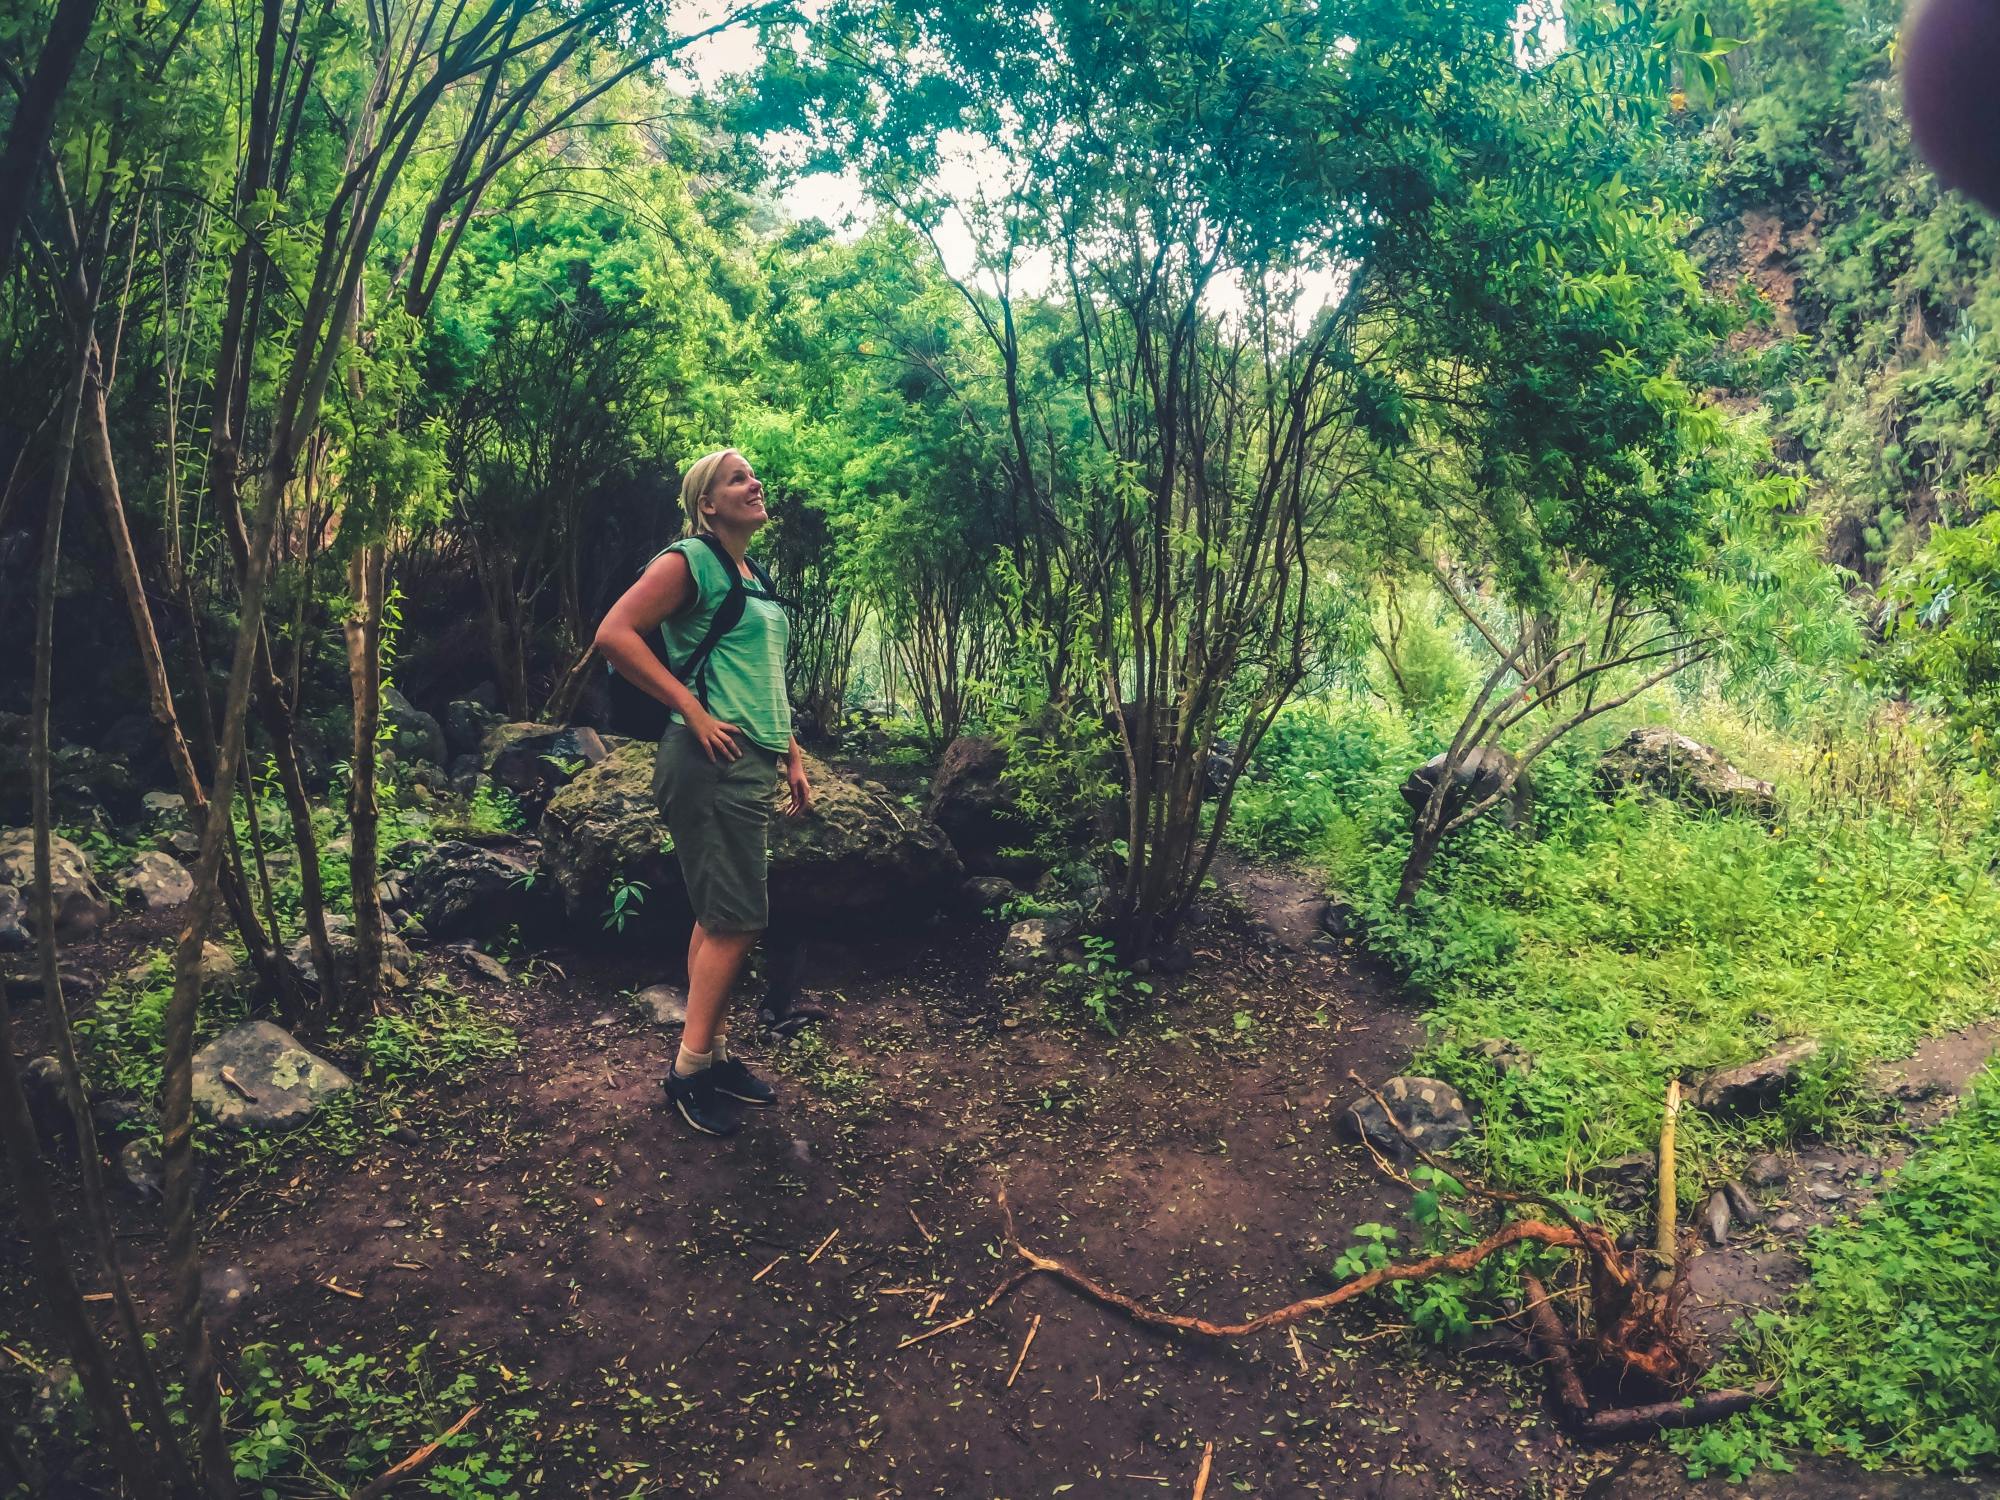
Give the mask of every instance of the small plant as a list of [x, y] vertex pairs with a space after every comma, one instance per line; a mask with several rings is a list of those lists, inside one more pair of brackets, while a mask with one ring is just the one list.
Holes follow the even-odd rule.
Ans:
[[1109, 1033], [1117, 1035], [1114, 1013], [1134, 995], [1151, 995], [1153, 991], [1149, 983], [1135, 979], [1131, 971], [1117, 964], [1115, 944], [1110, 938], [1093, 934], [1082, 937], [1083, 958], [1060, 965], [1056, 974], [1070, 981], [1074, 996], [1088, 1014]]
[[610, 891], [610, 902], [604, 917], [603, 928], [622, 934], [627, 923], [643, 904], [649, 886], [644, 882], [627, 878], [621, 873], [614, 876]]
[[581, 756], [565, 757], [551, 753], [542, 755], [540, 759], [555, 769], [565, 780], [573, 778], [589, 765], [587, 761]]

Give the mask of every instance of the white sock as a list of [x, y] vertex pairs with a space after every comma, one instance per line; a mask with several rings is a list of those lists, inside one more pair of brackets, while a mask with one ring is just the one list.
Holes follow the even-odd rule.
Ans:
[[719, 1029], [712, 1038], [711, 1051], [714, 1061], [721, 1062], [728, 1060], [729, 1054], [727, 1049], [726, 1034]]
[[708, 1068], [716, 1058], [714, 1052], [695, 1053], [683, 1045], [679, 1049], [673, 1072], [679, 1077], [690, 1077]]

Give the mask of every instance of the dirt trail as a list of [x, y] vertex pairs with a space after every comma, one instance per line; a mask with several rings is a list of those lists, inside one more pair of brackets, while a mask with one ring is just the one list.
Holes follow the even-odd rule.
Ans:
[[[1007, 1271], [993, 1195], [1005, 1182], [1027, 1240], [1154, 1304], [1220, 1317], [1259, 1311], [1332, 1284], [1330, 1264], [1359, 1222], [1400, 1222], [1401, 1201], [1333, 1128], [1349, 1068], [1376, 1079], [1400, 1069], [1421, 1037], [1418, 1015], [1362, 964], [1300, 936], [1298, 885], [1259, 879], [1190, 934], [1195, 966], [1162, 985], [1160, 1013], [1115, 1040], [1055, 1008], [1038, 982], [997, 978], [998, 927], [946, 924], [897, 941], [824, 950], [814, 976], [838, 1015], [818, 1058], [736, 1040], [785, 1096], [727, 1143], [690, 1137], [656, 1103], [672, 1040], [618, 994], [664, 976], [661, 965], [626, 956], [558, 954], [527, 979], [477, 990], [521, 1032], [520, 1063], [440, 1094], [413, 1120], [416, 1143], [386, 1142], [356, 1162], [308, 1162], [232, 1204], [209, 1238], [212, 1263], [242, 1268], [254, 1289], [222, 1337], [228, 1350], [259, 1338], [398, 1350], [438, 1329], [441, 1347], [526, 1374], [545, 1418], [543, 1495], [905, 1496], [1186, 1495], [1211, 1443], [1210, 1495], [1385, 1497], [1749, 1494], [1909, 1499], [1969, 1493], [1933, 1482], [1864, 1490], [1852, 1471], [1824, 1467], [1752, 1490], [1689, 1486], [1649, 1449], [1579, 1450], [1542, 1411], [1539, 1375], [1504, 1359], [1412, 1348], [1385, 1303], [1243, 1345], [1199, 1345], [1148, 1334], [1054, 1286], [1032, 1282], [995, 1309], [921, 1343], [904, 1342], [974, 1310]], [[1275, 933], [1253, 915], [1274, 900], [1293, 913]], [[20, 1266], [6, 1251], [6, 1303], [18, 1297]], [[1040, 1328], [1012, 1386], [1008, 1378], [1037, 1314]]]

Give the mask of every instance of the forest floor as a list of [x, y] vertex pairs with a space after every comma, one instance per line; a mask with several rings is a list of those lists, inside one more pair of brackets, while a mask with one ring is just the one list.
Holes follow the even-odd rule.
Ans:
[[[254, 1341], [376, 1351], [392, 1362], [425, 1338], [443, 1367], [499, 1371], [505, 1404], [534, 1410], [527, 1494], [1014, 1497], [1189, 1495], [1210, 1451], [1209, 1494], [1417, 1497], [1813, 1496], [1908, 1500], [2000, 1493], [2000, 1488], [1813, 1464], [1737, 1486], [1691, 1484], [1658, 1446], [1578, 1447], [1545, 1411], [1541, 1378], [1501, 1339], [1487, 1352], [1420, 1347], [1385, 1302], [1363, 1303], [1296, 1330], [1223, 1345], [1156, 1336], [1042, 1278], [977, 1311], [1011, 1267], [995, 1197], [1004, 1184], [1025, 1241], [1152, 1305], [1223, 1319], [1262, 1311], [1333, 1285], [1331, 1263], [1361, 1222], [1401, 1223], [1403, 1197], [1335, 1127], [1351, 1069], [1374, 1081], [1402, 1070], [1422, 1037], [1419, 1012], [1361, 958], [1315, 945], [1299, 917], [1306, 890], [1281, 872], [1233, 867], [1191, 936], [1194, 967], [1163, 984], [1157, 1011], [1115, 1039], [999, 969], [1000, 925], [956, 923], [815, 950], [812, 983], [837, 1015], [816, 1042], [766, 1045], [739, 1025], [733, 1042], [783, 1093], [726, 1142], [692, 1136], [659, 1102], [674, 1038], [626, 997], [678, 966], [632, 953], [538, 954], [504, 984], [468, 971], [454, 976], [520, 1036], [518, 1058], [414, 1097], [400, 1138], [376, 1137], [348, 1160], [303, 1153], [211, 1202], [205, 1241], [211, 1269], [236, 1268], [250, 1292], [221, 1313], [226, 1353]], [[129, 918], [70, 958], [86, 974], [110, 975], [169, 930], [161, 920]], [[147, 1258], [156, 1211], [123, 1202], [143, 1303], [162, 1308], [166, 1289]], [[0, 1262], [0, 1327], [33, 1327], [19, 1261]], [[1785, 1283], [1781, 1265], [1764, 1261], [1701, 1294], [1729, 1302]]]

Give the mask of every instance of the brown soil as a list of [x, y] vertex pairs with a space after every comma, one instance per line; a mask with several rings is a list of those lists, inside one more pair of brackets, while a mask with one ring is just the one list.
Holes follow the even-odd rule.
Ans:
[[[520, 1063], [426, 1098], [414, 1137], [344, 1163], [309, 1157], [210, 1207], [210, 1264], [240, 1267], [255, 1289], [221, 1335], [226, 1352], [257, 1339], [400, 1351], [435, 1332], [444, 1357], [500, 1364], [534, 1382], [547, 1458], [533, 1493], [555, 1495], [996, 1496], [1188, 1494], [1210, 1444], [1209, 1496], [1596, 1496], [1701, 1494], [1652, 1448], [1579, 1449], [1543, 1411], [1540, 1377], [1503, 1344], [1496, 1358], [1414, 1346], [1387, 1302], [1250, 1342], [1217, 1346], [1152, 1335], [1056, 1286], [1032, 1281], [991, 1311], [916, 1345], [903, 1342], [975, 1310], [1008, 1270], [994, 1195], [1005, 1184], [1026, 1240], [1155, 1305], [1222, 1318], [1260, 1311], [1332, 1285], [1330, 1264], [1359, 1222], [1400, 1222], [1401, 1198], [1333, 1128], [1349, 1068], [1375, 1080], [1400, 1070], [1421, 1034], [1417, 1015], [1379, 978], [1285, 922], [1281, 936], [1226, 898], [1191, 934], [1195, 967], [1160, 984], [1160, 1008], [1116, 1039], [1081, 1023], [1037, 982], [996, 977], [1000, 927], [954, 925], [816, 954], [815, 982], [838, 1014], [820, 1060], [737, 1039], [784, 1096], [725, 1143], [692, 1136], [658, 1106], [672, 1039], [618, 996], [667, 974], [635, 956], [554, 954], [508, 986], [470, 981], [521, 1033]], [[1844, 1496], [1865, 1493], [1854, 1472], [1825, 1466], [1730, 1494]], [[18, 1243], [0, 1235], [0, 1327], [32, 1327]], [[154, 924], [127, 923], [80, 959], [106, 973]], [[1871, 1497], [1965, 1496], [1964, 1486], [1873, 1479]], [[1300, 893], [1261, 881], [1243, 894], [1295, 910]], [[139, 1267], [148, 1306], [165, 1303], [157, 1277]], [[1041, 1323], [1013, 1384], [1008, 1378], [1037, 1315]], [[126, 1205], [132, 1230], [150, 1228], [150, 1211]]]

